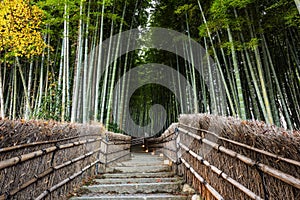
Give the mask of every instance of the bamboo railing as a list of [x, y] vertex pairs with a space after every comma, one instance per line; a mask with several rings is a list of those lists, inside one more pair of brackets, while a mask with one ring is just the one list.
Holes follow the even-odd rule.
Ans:
[[[130, 137], [112, 133], [104, 134], [94, 134], [82, 135], [56, 140], [43, 141], [1, 148], [0, 153], [0, 200], [13, 199], [65, 199], [68, 193], [70, 192], [80, 183], [83, 178], [95, 175], [105, 170], [107, 164], [125, 159], [129, 159], [130, 155]], [[15, 156], [16, 152], [20, 154]]]
[[[206, 130], [200, 127], [195, 127], [190, 124], [184, 124], [185, 120], [180, 117], [179, 124], [173, 124], [156, 142], [160, 141], [163, 147], [162, 151], [166, 157], [172, 161], [177, 174], [183, 176], [187, 182], [197, 189], [202, 196], [206, 199], [292, 199], [296, 200], [300, 198], [300, 164], [299, 160], [284, 157], [264, 149], [257, 148], [254, 143], [252, 147], [247, 143], [240, 142], [236, 137], [237, 133], [227, 133], [229, 129], [225, 127], [221, 134], [217, 134], [212, 131]], [[283, 145], [280, 150], [284, 149], [286, 154], [298, 147], [298, 138], [291, 139], [287, 137], [283, 144], [290, 142], [289, 146]], [[248, 132], [244, 134], [257, 137], [259, 142], [261, 138], [271, 143], [279, 139], [284, 140], [284, 137], [275, 137], [273, 134], [260, 136], [259, 134]], [[170, 132], [173, 133], [172, 140], [164, 141], [163, 138], [170, 137]], [[203, 120], [204, 118], [199, 117], [194, 120]], [[201, 121], [197, 121], [193, 124], [201, 124]], [[275, 151], [279, 146], [271, 150]]]

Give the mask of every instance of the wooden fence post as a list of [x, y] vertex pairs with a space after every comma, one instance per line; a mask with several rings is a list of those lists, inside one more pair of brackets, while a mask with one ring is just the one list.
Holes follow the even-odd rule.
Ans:
[[180, 145], [179, 147], [180, 141], [180, 134], [177, 126], [175, 129], [175, 136], [176, 134], [174, 141], [176, 150], [175, 154], [176, 152], [176, 164], [175, 162], [176, 166], [175, 173], [178, 174], [179, 172], [179, 166], [181, 162], [179, 161], [181, 161], [180, 158], [181, 157], [180, 154]]
[[[101, 140], [99, 142], [99, 148], [100, 150], [97, 157], [98, 157], [98, 160], [101, 160], [101, 145], [103, 140], [101, 137]], [[95, 175], [98, 175], [100, 170], [99, 169], [99, 165], [101, 165], [101, 163], [97, 163], [95, 167]]]
[[104, 167], [106, 171], [106, 169], [108, 161], [108, 154], [109, 144], [106, 140], [107, 143], [104, 144], [106, 145], [105, 148], [104, 154], [105, 158]]

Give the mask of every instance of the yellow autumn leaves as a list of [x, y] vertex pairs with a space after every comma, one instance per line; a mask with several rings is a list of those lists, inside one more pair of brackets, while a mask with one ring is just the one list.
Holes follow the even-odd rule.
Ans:
[[29, 4], [29, 0], [0, 0], [0, 48], [1, 56], [6, 58], [19, 56], [20, 57], [25, 56], [28, 58], [34, 55], [40, 55], [46, 46], [41, 35], [40, 30], [40, 26], [42, 22], [43, 11], [36, 6], [32, 6]]

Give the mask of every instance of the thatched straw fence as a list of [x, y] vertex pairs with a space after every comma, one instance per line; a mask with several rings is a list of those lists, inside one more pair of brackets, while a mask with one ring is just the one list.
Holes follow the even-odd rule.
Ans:
[[0, 120], [0, 200], [9, 199], [66, 199], [68, 193], [72, 191], [76, 186], [80, 184], [82, 179], [97, 174], [104, 170], [106, 165], [112, 162], [124, 159], [128, 159], [130, 155], [130, 137], [118, 134], [108, 132], [100, 125], [62, 124], [64, 123], [37, 121], [30, 121], [26, 122], [22, 120], [16, 121]]
[[[282, 129], [273, 126], [269, 126], [262, 122], [254, 121], [242, 121], [238, 119], [202, 114], [195, 115], [180, 115], [178, 125], [174, 124], [159, 138], [151, 140], [157, 145], [160, 141], [164, 148], [163, 151], [168, 158], [173, 161], [178, 174], [184, 176], [186, 181], [199, 191], [204, 199], [272, 199], [281, 200], [283, 199], [296, 200], [300, 199], [300, 136], [299, 132], [293, 131], [288, 132]], [[172, 140], [166, 140], [167, 137], [172, 138]]]

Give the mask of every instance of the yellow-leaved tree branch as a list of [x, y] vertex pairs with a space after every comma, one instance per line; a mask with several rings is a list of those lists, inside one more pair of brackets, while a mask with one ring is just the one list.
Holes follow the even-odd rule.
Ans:
[[[26, 110], [24, 117], [28, 119], [31, 111], [30, 106], [29, 99], [29, 95], [27, 92], [27, 88], [19, 59], [19, 57], [23, 57], [27, 59], [31, 58], [33, 56], [41, 55], [43, 51], [47, 46], [43, 40], [41, 33], [41, 27], [43, 15], [43, 11], [36, 6], [30, 4], [30, 0], [2, 0], [0, 6], [0, 66], [4, 62], [14, 63], [13, 67], [18, 67], [21, 77], [22, 82], [24, 89], [25, 98]], [[2, 118], [4, 118], [4, 106], [1, 69], [0, 71], [0, 107], [1, 105], [0, 113]], [[14, 79], [17, 78], [15, 73]]]

